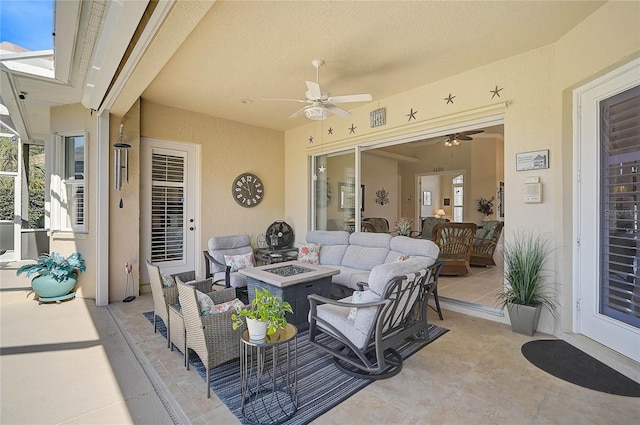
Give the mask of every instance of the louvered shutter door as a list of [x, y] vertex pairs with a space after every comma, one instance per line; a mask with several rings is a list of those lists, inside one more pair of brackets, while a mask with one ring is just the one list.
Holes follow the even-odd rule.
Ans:
[[640, 172], [640, 85], [624, 92], [600, 102], [600, 147], [601, 175], [600, 180], [601, 192], [600, 207], [601, 239], [600, 262], [600, 313], [640, 329], [640, 242], [639, 238]]
[[152, 155], [152, 178], [151, 211], [152, 216], [151, 225], [151, 261], [157, 263], [182, 260], [184, 256], [184, 238], [185, 218], [184, 201], [185, 179], [185, 157], [169, 155], [155, 152]]

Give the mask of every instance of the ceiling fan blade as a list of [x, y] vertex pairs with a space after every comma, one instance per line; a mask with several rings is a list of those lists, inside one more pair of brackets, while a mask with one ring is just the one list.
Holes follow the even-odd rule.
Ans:
[[306, 80], [306, 84], [310, 95], [313, 99], [321, 99], [322, 95], [320, 87], [318, 83], [311, 82]]
[[301, 115], [308, 107], [309, 106], [305, 106], [297, 111], [288, 118], [295, 118]]
[[454, 139], [461, 140], [469, 141], [474, 139], [464, 134], [457, 134], [454, 138]]
[[331, 104], [327, 104], [326, 106], [325, 104], [326, 109], [335, 114], [342, 117], [347, 117], [351, 116], [351, 113], [337, 106]]
[[274, 98], [264, 98], [261, 100], [266, 101], [288, 101], [302, 103], [309, 103], [309, 101], [308, 100], [296, 99], [292, 99]]
[[457, 134], [464, 135], [471, 135], [481, 133], [485, 131], [483, 130], [475, 130], [473, 131], [467, 131], [459, 133]]
[[327, 101], [333, 103], [343, 103], [354, 102], [371, 101], [373, 97], [369, 94], [355, 94], [353, 95], [349, 95], [337, 96], [329, 97]]

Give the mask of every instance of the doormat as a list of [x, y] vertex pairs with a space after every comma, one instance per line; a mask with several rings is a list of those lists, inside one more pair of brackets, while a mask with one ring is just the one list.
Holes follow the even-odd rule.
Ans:
[[[298, 405], [296, 413], [289, 420], [283, 421], [282, 425], [300, 425], [309, 423], [373, 382], [372, 380], [355, 378], [345, 374], [336, 367], [330, 355], [309, 344], [308, 330], [299, 333], [297, 337], [297, 357], [298, 369], [297, 373]], [[211, 370], [210, 386], [212, 390], [237, 418], [243, 424], [251, 424], [242, 415], [241, 406], [240, 367], [239, 358], [216, 367]], [[428, 331], [429, 337], [424, 340], [405, 340], [396, 348], [405, 360], [446, 333], [448, 329], [429, 324]], [[190, 362], [204, 380], [206, 375], [204, 366], [196, 354], [192, 353], [190, 357]], [[162, 320], [158, 317], [158, 331], [166, 338], [166, 328]], [[142, 313], [153, 324], [153, 312]], [[202, 391], [204, 395], [206, 390], [203, 385]]]
[[523, 356], [537, 367], [558, 378], [582, 387], [610, 394], [632, 397], [640, 397], [640, 383], [636, 382], [563, 340], [536, 340], [525, 343], [521, 349]]

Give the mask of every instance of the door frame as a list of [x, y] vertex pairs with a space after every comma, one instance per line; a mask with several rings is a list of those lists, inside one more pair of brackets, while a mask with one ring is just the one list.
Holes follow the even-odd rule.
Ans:
[[[195, 270], [198, 277], [201, 264], [200, 248], [201, 240], [199, 225], [201, 216], [200, 212], [201, 180], [201, 145], [143, 137], [140, 137], [141, 149], [141, 166], [140, 228], [141, 232], [140, 241], [142, 258], [150, 258], [150, 240], [151, 222], [149, 213], [151, 192], [151, 173], [150, 166], [151, 152], [153, 148], [184, 153], [186, 158], [185, 169], [186, 175], [185, 229], [187, 233], [189, 225], [187, 221], [193, 217], [192, 247], [185, 247], [186, 266], [182, 267], [172, 267], [168, 270], [171, 274], [184, 271]], [[148, 282], [146, 267], [141, 267], [141, 278]], [[193, 253], [191, 258], [187, 258], [190, 249]], [[193, 263], [193, 269], [188, 265]]]
[[[572, 332], [583, 335], [607, 347], [636, 361], [640, 361], [640, 330], [599, 313], [600, 239], [598, 235], [599, 224], [599, 209], [593, 213], [593, 201], [598, 202], [600, 170], [599, 159], [599, 116], [598, 109], [599, 101], [613, 96], [637, 85], [640, 81], [640, 58], [625, 65], [596, 79], [585, 85], [574, 90], [573, 96], [574, 106], [574, 151], [573, 208], [574, 224], [572, 289], [573, 293], [573, 321]], [[596, 173], [590, 172], [596, 163]], [[582, 209], [582, 205], [589, 206]]]

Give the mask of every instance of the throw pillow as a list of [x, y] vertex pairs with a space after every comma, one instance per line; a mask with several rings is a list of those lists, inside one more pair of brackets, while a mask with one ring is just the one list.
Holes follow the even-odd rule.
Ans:
[[215, 313], [219, 313], [226, 312], [232, 309], [236, 310], [234, 311], [238, 311], [246, 306], [245, 305], [245, 304], [237, 298], [234, 299], [223, 303], [217, 304], [215, 306]]
[[196, 289], [196, 293], [198, 302], [200, 309], [200, 314], [203, 316], [207, 316], [216, 313], [215, 308], [215, 304], [211, 298], [207, 295]]
[[298, 261], [311, 264], [319, 264], [319, 260], [320, 244], [312, 243], [308, 243], [304, 244], [298, 244], [299, 251], [298, 252]]
[[[362, 297], [363, 291], [354, 291], [352, 295], [352, 300], [351, 300], [353, 304], [358, 304], [362, 303]], [[352, 321], [355, 320], [358, 308], [356, 307], [352, 307], [349, 312], [348, 319]]]
[[173, 277], [173, 276], [165, 274], [161, 274], [161, 276], [162, 286], [166, 288], [176, 286], [176, 283], [174, 278]]
[[224, 255], [225, 263], [226, 265], [231, 267], [231, 272], [235, 272], [241, 269], [247, 268], [254, 267], [255, 262], [254, 260], [253, 253], [246, 253], [248, 254], [234, 255]]

